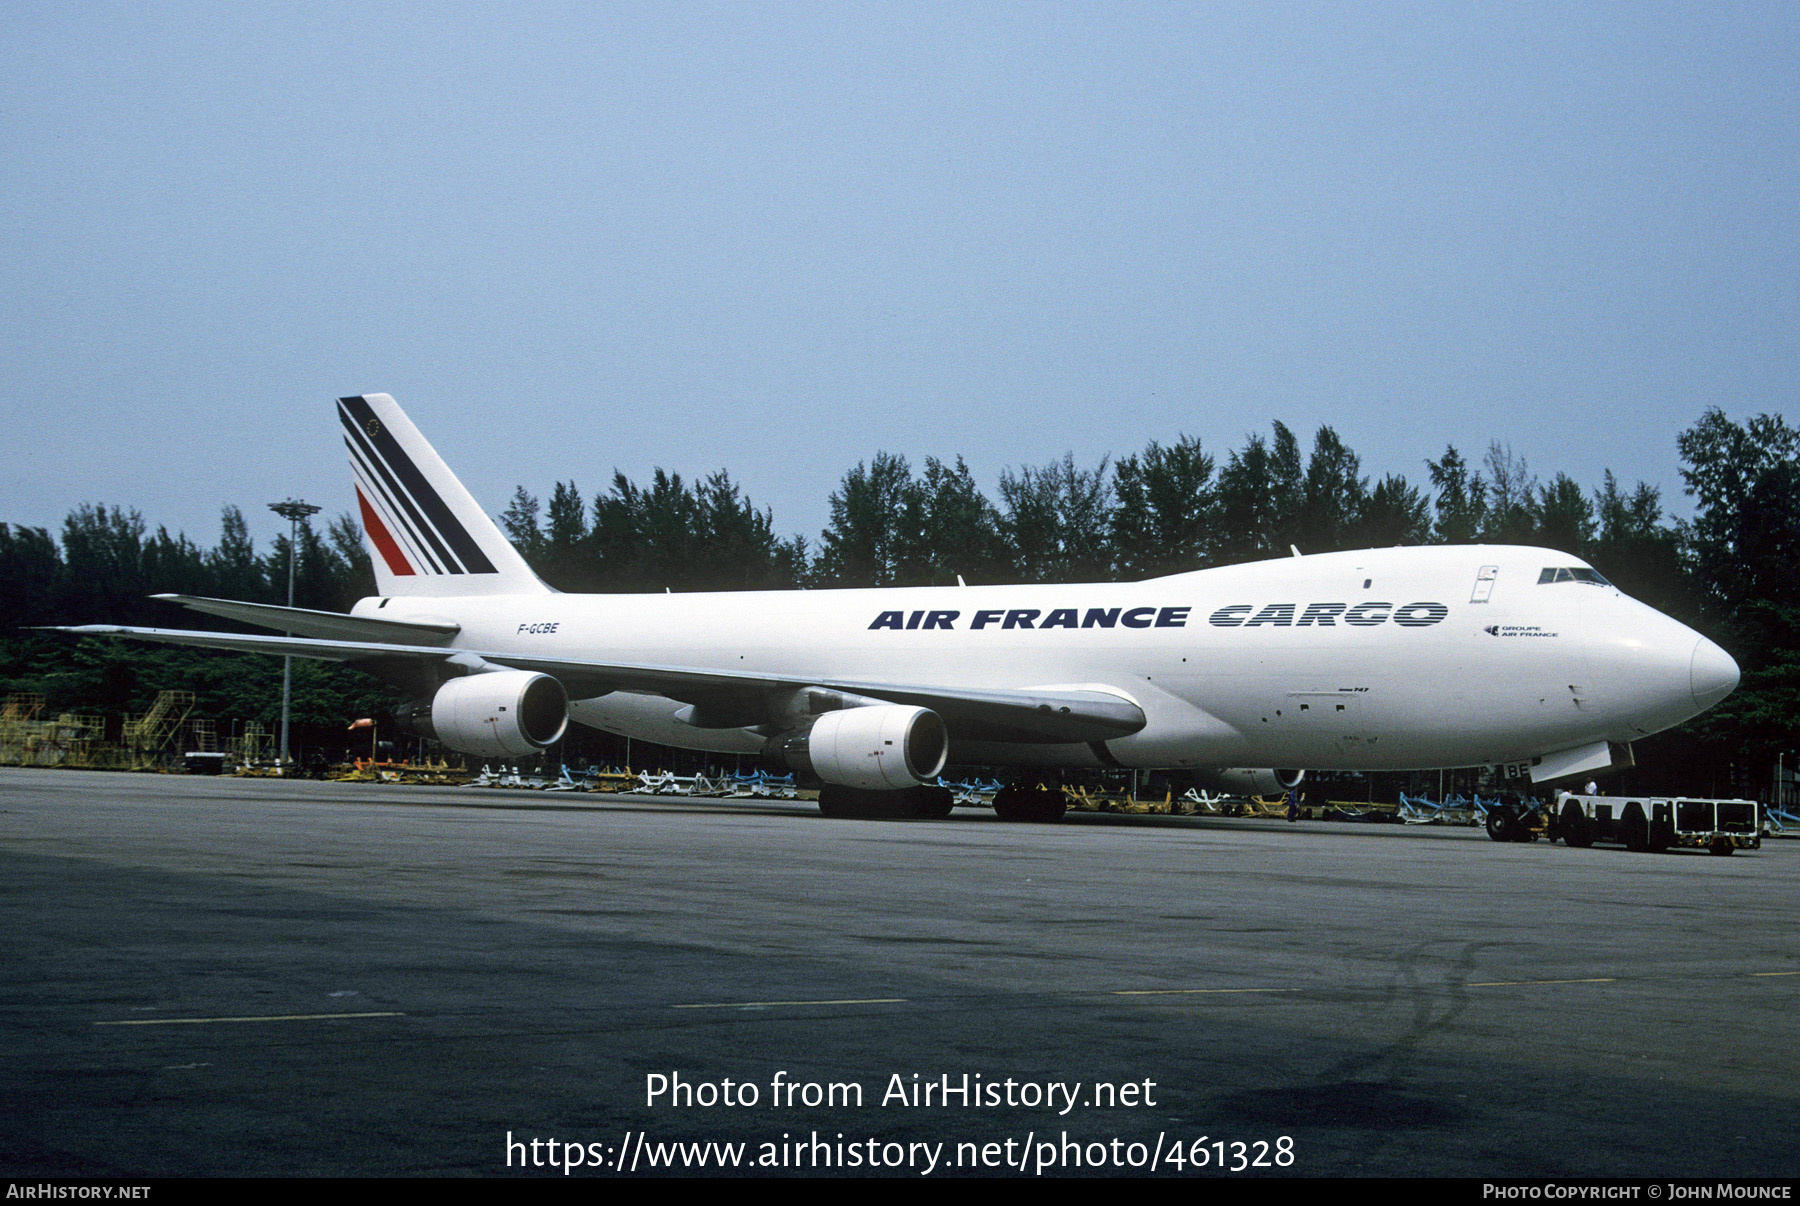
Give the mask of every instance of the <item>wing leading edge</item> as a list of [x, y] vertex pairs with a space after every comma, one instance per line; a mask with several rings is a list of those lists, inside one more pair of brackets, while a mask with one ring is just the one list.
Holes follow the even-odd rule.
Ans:
[[[1082, 743], [1118, 739], [1143, 729], [1146, 715], [1132, 700], [1105, 690], [1057, 688], [984, 689], [832, 678], [812, 678], [714, 669], [529, 656], [440, 645], [112, 626], [88, 625], [51, 629], [69, 633], [354, 663], [399, 660], [454, 665], [471, 671], [486, 665], [533, 671], [558, 678], [573, 699], [593, 698], [618, 691], [660, 695], [692, 706], [699, 715], [689, 722], [704, 727], [755, 726], [783, 711], [778, 702], [812, 688], [880, 701], [926, 707], [938, 713], [955, 736], [967, 740], [1031, 743]], [[284, 625], [299, 617], [283, 616], [274, 621]]]

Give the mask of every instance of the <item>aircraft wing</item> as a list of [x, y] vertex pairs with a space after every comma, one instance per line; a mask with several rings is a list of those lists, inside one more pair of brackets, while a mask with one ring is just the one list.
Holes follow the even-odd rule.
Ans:
[[385, 660], [480, 662], [546, 674], [559, 680], [573, 699], [591, 698], [618, 691], [660, 695], [692, 705], [717, 717], [707, 727], [760, 724], [761, 702], [802, 688], [820, 688], [889, 702], [930, 708], [941, 716], [955, 737], [965, 740], [1040, 743], [1073, 743], [1112, 740], [1141, 730], [1147, 721], [1140, 707], [1122, 696], [1095, 690], [1020, 688], [986, 689], [870, 680], [778, 675], [705, 668], [591, 661], [419, 644], [94, 625], [53, 628], [69, 633], [346, 662], [369, 662]]
[[459, 625], [446, 621], [439, 623], [391, 620], [308, 609], [177, 594], [157, 594], [149, 597], [161, 601], [176, 603], [193, 610], [291, 634], [335, 640], [391, 641], [415, 644], [440, 644], [448, 642], [461, 630]]

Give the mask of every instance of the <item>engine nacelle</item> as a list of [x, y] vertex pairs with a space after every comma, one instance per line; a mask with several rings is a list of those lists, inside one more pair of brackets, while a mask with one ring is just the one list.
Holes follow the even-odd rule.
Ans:
[[1202, 789], [1246, 796], [1275, 796], [1299, 785], [1305, 774], [1305, 770], [1254, 768], [1218, 768], [1207, 770], [1198, 770], [1193, 773], [1195, 784]]
[[465, 676], [447, 681], [435, 694], [425, 715], [415, 713], [411, 723], [428, 731], [446, 746], [463, 753], [489, 757], [529, 755], [558, 741], [567, 727], [568, 696], [559, 681], [549, 676], [527, 671], [500, 671]]
[[770, 744], [770, 752], [784, 758], [789, 766], [814, 773], [826, 783], [873, 790], [897, 790], [931, 782], [938, 776], [948, 756], [948, 737], [945, 725], [937, 713], [921, 707], [898, 705], [877, 705], [830, 711], [818, 717], [807, 731], [780, 736]]

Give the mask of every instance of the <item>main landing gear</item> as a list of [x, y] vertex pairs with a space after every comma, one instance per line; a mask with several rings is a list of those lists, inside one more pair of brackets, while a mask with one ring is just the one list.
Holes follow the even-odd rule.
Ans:
[[951, 815], [953, 796], [949, 789], [933, 785], [922, 785], [900, 790], [876, 790], [855, 788], [834, 784], [826, 784], [820, 788], [819, 803], [821, 816], [837, 818], [881, 819], [943, 819]]
[[1060, 786], [1043, 784], [1034, 780], [1026, 780], [1006, 785], [994, 797], [993, 806], [996, 817], [1004, 821], [1049, 823], [1060, 821], [1066, 812], [1066, 800]]
[[[880, 819], [944, 819], [951, 815], [954, 797], [949, 789], [931, 784], [898, 790], [872, 790], [827, 783], [819, 791], [820, 815], [831, 818]], [[1002, 821], [1050, 823], [1060, 821], [1066, 812], [1066, 799], [1060, 785], [1025, 778], [1003, 787], [993, 798], [994, 815]]]

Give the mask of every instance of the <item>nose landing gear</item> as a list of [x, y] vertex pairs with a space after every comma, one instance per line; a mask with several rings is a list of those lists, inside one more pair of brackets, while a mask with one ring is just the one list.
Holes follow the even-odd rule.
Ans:
[[1524, 821], [1509, 808], [1498, 806], [1487, 811], [1485, 822], [1485, 829], [1490, 839], [1499, 842], [1530, 842], [1535, 836]]

